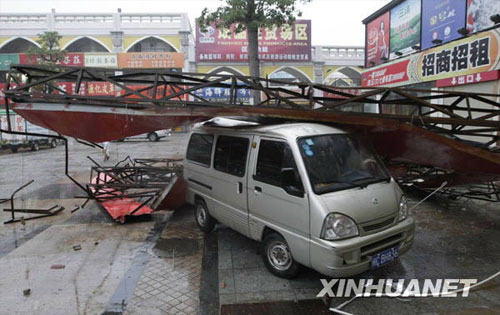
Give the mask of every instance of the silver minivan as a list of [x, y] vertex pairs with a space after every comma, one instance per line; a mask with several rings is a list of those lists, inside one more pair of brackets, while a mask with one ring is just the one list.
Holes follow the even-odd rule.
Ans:
[[301, 265], [309, 267], [325, 275], [333, 277], [348, 277], [388, 263], [410, 249], [413, 241], [415, 223], [409, 215], [406, 200], [400, 188], [370, 148], [358, 137], [342, 130], [321, 124], [301, 123], [231, 127], [227, 128], [204, 123], [194, 127], [188, 145], [183, 176], [187, 182], [186, 201], [196, 206], [195, 217], [201, 230], [209, 233], [218, 221], [248, 237], [261, 242], [261, 251], [264, 262], [269, 271], [280, 277], [291, 278], [297, 274]]

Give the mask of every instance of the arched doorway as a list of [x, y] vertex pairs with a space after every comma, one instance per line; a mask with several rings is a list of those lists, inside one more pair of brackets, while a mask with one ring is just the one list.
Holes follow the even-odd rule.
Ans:
[[75, 40], [66, 45], [65, 50], [69, 52], [109, 52], [109, 51], [104, 45], [93, 39], [88, 37], [82, 37], [80, 38]]
[[[342, 68], [335, 69], [331, 71], [327, 71], [328, 75], [324, 78], [323, 83], [325, 85], [344, 88], [349, 87], [357, 87], [361, 85], [361, 72], [357, 69], [353, 67], [340, 67]], [[360, 112], [372, 112], [376, 111], [376, 107], [369, 104], [355, 103], [351, 103], [342, 106], [339, 110], [345, 111]], [[364, 91], [356, 89], [351, 90], [343, 90], [341, 91], [348, 93], [352, 95], [359, 95]], [[325, 93], [325, 96], [335, 98], [342, 98], [342, 97], [332, 93], [332, 94]]]
[[17, 38], [10, 40], [2, 45], [0, 49], [0, 53], [26, 53], [28, 52], [30, 48], [35, 48], [40, 47], [35, 41], [29, 40], [25, 38], [19, 37], [18, 36]]
[[177, 52], [177, 49], [165, 40], [154, 37], [147, 37], [138, 41], [130, 46], [127, 50], [127, 52]]

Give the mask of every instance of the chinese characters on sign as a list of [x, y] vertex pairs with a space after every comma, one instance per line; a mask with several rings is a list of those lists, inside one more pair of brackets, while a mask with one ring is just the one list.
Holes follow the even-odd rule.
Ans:
[[471, 74], [464, 75], [456, 77], [437, 80], [436, 85], [438, 87], [444, 87], [460, 85], [470, 84], [483, 82], [497, 80], [500, 78], [500, 74], [499, 70], [493, 70], [493, 71]]
[[[298, 20], [292, 25], [283, 25], [281, 28], [273, 27], [266, 28], [259, 30], [259, 58], [263, 61], [311, 61], [311, 20]], [[197, 61], [248, 61], [248, 52], [247, 31], [236, 33], [235, 30], [237, 26], [233, 25], [230, 29], [218, 29], [213, 26], [209, 26], [206, 31], [202, 33], [199, 26], [196, 22], [197, 27], [196, 58]]]
[[[84, 54], [82, 53], [67, 53], [65, 57], [61, 62], [60, 62], [55, 63], [61, 65], [66, 66], [84, 66]], [[21, 53], [20, 55], [19, 53], [19, 63], [22, 64], [37, 64], [41, 63], [41, 60], [35, 55], [33, 55]]]
[[443, 47], [438, 51], [434, 51], [427, 53], [423, 53], [423, 56], [421, 66], [421, 75], [423, 78], [446, 74], [456, 72], [466, 72], [470, 70], [473, 72], [478, 72], [472, 70], [490, 65], [492, 61], [490, 58], [491, 37], [487, 36], [468, 42], [456, 44], [452, 46], [448, 45]]
[[[230, 99], [230, 93], [231, 89], [229, 88], [211, 87], [207, 87], [202, 89], [195, 92], [195, 94], [205, 99], [209, 99], [228, 100]], [[243, 99], [248, 100], [251, 96], [250, 90], [246, 89], [238, 89], [236, 96], [238, 100]]]
[[362, 86], [367, 87], [371, 87], [380, 86], [398, 83], [408, 81], [407, 68], [409, 63], [409, 59], [404, 61], [398, 62], [390, 65], [379, 68], [375, 70], [365, 71], [362, 75]]
[[118, 66], [118, 58], [116, 53], [85, 53], [84, 59], [85, 61], [85, 66], [88, 67], [104, 67], [117, 68]]
[[183, 68], [184, 64], [184, 54], [175, 52], [136, 52], [132, 53], [118, 53], [118, 67], [121, 68]]

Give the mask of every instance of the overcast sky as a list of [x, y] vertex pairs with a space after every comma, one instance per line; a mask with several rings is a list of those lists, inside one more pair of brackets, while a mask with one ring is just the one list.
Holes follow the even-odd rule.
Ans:
[[[313, 0], [312, 2], [302, 7], [303, 19], [312, 19], [312, 45], [339, 45], [364, 46], [364, 28], [361, 21], [375, 11], [391, 1], [388, 0]], [[194, 20], [200, 13], [203, 8], [214, 9], [221, 4], [221, 0], [97, 0], [0, 0], [0, 13], [35, 13], [49, 12], [53, 7], [57, 12], [72, 13], [99, 13], [116, 12], [117, 8], [121, 8], [122, 12], [131, 13], [187, 12], [194, 27]]]

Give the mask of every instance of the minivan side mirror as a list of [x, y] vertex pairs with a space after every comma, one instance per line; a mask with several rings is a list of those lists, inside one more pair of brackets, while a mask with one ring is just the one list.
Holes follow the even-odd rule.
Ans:
[[304, 196], [304, 192], [302, 184], [297, 178], [296, 170], [292, 168], [283, 168], [281, 171], [281, 186], [285, 191], [286, 192], [291, 195], [302, 198]]

